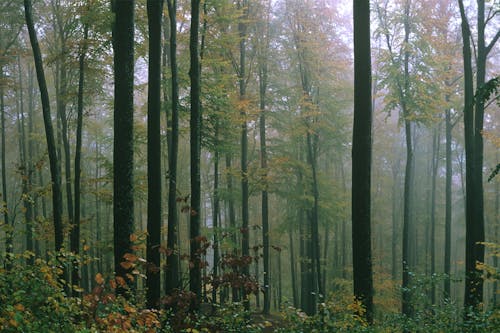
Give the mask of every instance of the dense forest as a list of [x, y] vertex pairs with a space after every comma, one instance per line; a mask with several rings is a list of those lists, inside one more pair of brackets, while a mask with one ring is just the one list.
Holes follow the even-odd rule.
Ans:
[[500, 120], [500, 1], [477, 0], [63, 0], [1, 0], [0, 5], [0, 150], [1, 154], [0, 281], [0, 332], [500, 332]]

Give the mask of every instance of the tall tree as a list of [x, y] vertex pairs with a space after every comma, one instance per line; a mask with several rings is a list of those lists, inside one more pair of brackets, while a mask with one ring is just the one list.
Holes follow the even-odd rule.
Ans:
[[[81, 211], [81, 179], [82, 141], [83, 123], [84, 101], [85, 73], [85, 64], [88, 47], [88, 36], [89, 28], [88, 17], [83, 17], [83, 37], [79, 51], [78, 70], [78, 81], [77, 104], [77, 118], [76, 141], [74, 163], [74, 199], [74, 224], [71, 235], [71, 251], [77, 255], [80, 251], [80, 233]], [[73, 264], [72, 277], [72, 285], [78, 285], [80, 280], [78, 262], [76, 259]], [[88, 2], [84, 10], [89, 11], [89, 6]]]
[[190, 155], [191, 167], [190, 171], [191, 187], [190, 239], [190, 291], [196, 295], [195, 299], [191, 304], [191, 309], [194, 310], [198, 308], [201, 300], [201, 260], [200, 247], [201, 239], [200, 235], [201, 193], [200, 165], [201, 143], [201, 110], [200, 106], [201, 82], [201, 77], [199, 53], [199, 32], [200, 10], [200, 0], [191, 0], [191, 15], [190, 46], [190, 68], [189, 72], [191, 85], [190, 96], [191, 109], [190, 126]]
[[371, 243], [371, 160], [372, 143], [371, 128], [372, 124], [371, 69], [370, 24], [370, 6], [368, 0], [354, 2], [353, 10], [354, 20], [354, 115], [352, 161], [352, 235], [354, 296], [361, 301], [366, 311], [365, 316], [369, 323], [373, 322], [373, 289]]
[[[266, 139], [266, 97], [268, 82], [268, 62], [270, 38], [269, 34], [270, 16], [270, 1], [265, 8], [266, 13], [264, 15], [265, 19], [260, 23], [259, 28], [261, 43], [259, 50], [258, 72], [259, 84], [259, 109], [260, 113], [259, 126], [262, 176], [261, 208], [262, 228], [263, 252], [263, 291], [264, 295], [263, 314], [270, 314], [270, 297], [271, 293], [270, 282], [270, 260], [269, 255], [270, 241], [269, 219], [268, 176], [268, 163]], [[292, 265], [292, 273], [293, 271], [293, 263]], [[293, 257], [293, 251], [291, 255]]]
[[[464, 77], [464, 122], [466, 162], [466, 246], [464, 307], [477, 308], [483, 302], [483, 284], [482, 273], [477, 267], [477, 262], [484, 262], [484, 247], [482, 243], [485, 239], [484, 212], [483, 167], [483, 128], [485, 104], [481, 98], [474, 100], [474, 81], [471, 45], [472, 38], [470, 26], [465, 10], [463, 0], [458, 0], [460, 10], [461, 20], [463, 47]], [[488, 44], [485, 39], [487, 23], [493, 20], [495, 16], [499, 15], [500, 11], [492, 9], [488, 11], [488, 16], [486, 17], [485, 0], [477, 0], [477, 31], [475, 68], [476, 66], [476, 90], [484, 85], [486, 78], [487, 57], [500, 37], [500, 30], [496, 33]]]
[[169, 39], [170, 39], [169, 51], [171, 76], [171, 125], [170, 123], [171, 133], [169, 143], [168, 165], [169, 175], [168, 209], [167, 242], [167, 259], [165, 279], [165, 288], [166, 294], [170, 294], [174, 289], [179, 287], [179, 257], [177, 239], [178, 224], [177, 209], [177, 170], [179, 131], [179, 114], [178, 110], [179, 96], [179, 92], [177, 62], [177, 23], [176, 19], [177, 5], [177, 0], [167, 0], [168, 13], [169, 17], [170, 33]]
[[162, 215], [161, 202], [161, 152], [160, 129], [161, 97], [161, 36], [162, 24], [163, 0], [147, 0], [147, 7], [149, 38], [148, 90], [148, 118], [147, 122], [148, 130], [148, 202], [147, 225], [147, 261], [150, 266], [147, 271], [146, 288], [147, 286], [147, 305], [151, 308], [159, 306], [161, 286], [160, 271], [160, 251]]
[[31, 0], [24, 0], [25, 16], [31, 45], [33, 53], [37, 78], [41, 96], [42, 109], [49, 160], [52, 185], [52, 195], [53, 219], [55, 238], [55, 250], [59, 251], [63, 246], [62, 203], [61, 178], [59, 163], [54, 136], [54, 132], [50, 112], [50, 104], [47, 86], [42, 61], [42, 57], [34, 24], [32, 12], [32, 4]]
[[[242, 11], [240, 19], [238, 23], [238, 31], [240, 40], [239, 45], [239, 49], [240, 59], [238, 71], [239, 96], [242, 120], [241, 127], [241, 166], [242, 212], [242, 219], [241, 230], [242, 234], [241, 241], [242, 250], [241, 253], [243, 257], [249, 257], [249, 195], [248, 172], [248, 132], [245, 105], [247, 80], [246, 73], [246, 43], [247, 33], [248, 1], [244, 0], [238, 2], [238, 9]], [[242, 274], [249, 277], [249, 265], [242, 266]], [[243, 293], [245, 309], [249, 310], [249, 304], [246, 293]]]
[[[125, 260], [124, 256], [132, 251], [131, 246], [131, 236], [134, 230], [133, 161], [133, 145], [134, 77], [134, 0], [125, 1], [113, 0], [112, 9], [115, 14], [113, 30], [114, 72], [115, 83], [114, 88], [114, 125], [113, 154], [113, 200], [114, 268], [116, 276], [128, 281], [127, 274], [130, 269]], [[125, 288], [118, 288], [117, 292], [121, 294], [125, 293]]]

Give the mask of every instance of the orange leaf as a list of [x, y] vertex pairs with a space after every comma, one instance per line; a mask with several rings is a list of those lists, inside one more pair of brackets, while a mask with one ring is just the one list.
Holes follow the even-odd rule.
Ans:
[[116, 277], [116, 281], [121, 287], [125, 287], [126, 286], [126, 282], [124, 278], [120, 276], [118, 276]]
[[135, 266], [132, 262], [126, 261], [127, 262], [122, 262], [121, 261], [120, 266], [126, 270], [128, 270]]
[[137, 241], [138, 237], [136, 236], [138, 235], [132, 234], [130, 236], [130, 241], [133, 242]]
[[136, 254], [129, 253], [125, 253], [123, 256], [123, 258], [130, 262], [134, 262], [138, 260], [138, 256], [134, 255]]
[[101, 273], [97, 273], [95, 277], [95, 279], [96, 283], [101, 285], [102, 283], [103, 285], [104, 281], [103, 277]]

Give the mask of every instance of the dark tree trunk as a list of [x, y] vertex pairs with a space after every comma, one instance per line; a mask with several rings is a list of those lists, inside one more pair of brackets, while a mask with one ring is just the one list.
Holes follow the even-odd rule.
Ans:
[[161, 194], [161, 185], [162, 181], [161, 172], [161, 151], [160, 128], [161, 100], [161, 39], [163, 4], [163, 0], [147, 0], [147, 7], [149, 38], [148, 90], [148, 119], [147, 123], [148, 131], [148, 185], [147, 230], [148, 235], [147, 240], [147, 261], [150, 266], [146, 272], [147, 276], [146, 282], [147, 292], [147, 306], [150, 308], [158, 308], [160, 304], [161, 279], [160, 260], [161, 227], [162, 223]]
[[[242, 200], [242, 224], [241, 229], [242, 245], [242, 256], [247, 257], [250, 255], [249, 250], [249, 197], [248, 174], [248, 133], [246, 117], [246, 111], [242, 106], [240, 113], [242, 118], [241, 131], [241, 178]], [[238, 72], [239, 90], [239, 98], [241, 102], [244, 102], [246, 95], [246, 42], [247, 26], [246, 21], [248, 13], [248, 5], [247, 0], [238, 1], [238, 8], [243, 11], [243, 13], [238, 24], [238, 29], [240, 40], [239, 48], [240, 54], [240, 60]], [[245, 309], [249, 311], [249, 301], [245, 291], [243, 289], [244, 305]], [[242, 274], [247, 277], [249, 277], [249, 265], [244, 265], [242, 268]]]
[[170, 45], [169, 50], [171, 77], [171, 115], [170, 134], [168, 142], [169, 153], [168, 178], [169, 183], [168, 202], [167, 255], [167, 260], [165, 278], [165, 291], [167, 295], [171, 294], [173, 290], [179, 287], [179, 251], [177, 241], [178, 224], [177, 203], [177, 171], [178, 149], [178, 129], [179, 125], [178, 114], [178, 102], [179, 98], [178, 87], [177, 60], [177, 35], [176, 20], [177, 0], [167, 0], [168, 11], [170, 27]]
[[366, 311], [365, 316], [368, 322], [373, 322], [373, 290], [371, 240], [371, 159], [372, 144], [371, 127], [372, 127], [371, 66], [370, 29], [370, 9], [369, 0], [363, 1], [354, 1], [354, 80], [354, 117], [352, 159], [352, 230], [353, 264], [354, 295], [363, 305]]
[[[79, 77], [77, 101], [77, 120], [76, 141], [74, 165], [74, 189], [75, 193], [74, 224], [71, 235], [72, 252], [78, 255], [80, 251], [80, 231], [81, 209], [81, 161], [83, 118], [84, 104], [83, 106], [85, 76], [85, 57], [87, 52], [88, 32], [88, 24], [84, 23], [84, 28], [82, 45], [80, 50], [79, 59]], [[79, 270], [79, 264], [77, 260], [73, 261], [72, 274], [72, 286], [78, 286], [80, 281]], [[72, 293], [76, 293], [74, 289]]]
[[[113, 169], [114, 179], [113, 188], [114, 268], [116, 276], [124, 279], [130, 283], [126, 275], [130, 270], [128, 265], [122, 265], [126, 261], [124, 255], [132, 252], [131, 245], [131, 236], [134, 230], [133, 161], [133, 121], [134, 101], [133, 97], [134, 87], [134, 0], [126, 1], [113, 0], [113, 11], [115, 15], [115, 22], [113, 28], [114, 74], [115, 78], [114, 105], [114, 116]], [[125, 288], [118, 288], [116, 293], [121, 294], [125, 293]]]
[[264, 296], [263, 313], [268, 315], [270, 312], [270, 297], [271, 293], [269, 275], [270, 271], [269, 260], [269, 219], [268, 196], [267, 171], [267, 158], [266, 135], [266, 102], [267, 80], [268, 75], [267, 72], [267, 44], [266, 47], [266, 51], [261, 57], [261, 62], [259, 66], [259, 78], [260, 120], [260, 145], [261, 155], [262, 183], [263, 189], [261, 195], [262, 232], [263, 246], [263, 272], [264, 276], [263, 281], [263, 292]]
[[444, 285], [444, 295], [445, 299], [450, 299], [451, 293], [451, 282], [450, 278], [451, 270], [451, 232], [452, 210], [452, 148], [451, 150], [452, 135], [451, 110], [447, 109], [445, 114], [446, 130], [446, 163], [445, 196], [445, 241], [444, 264], [444, 272], [445, 276]]
[[[219, 188], [219, 126], [218, 121], [215, 125], [215, 141], [214, 164], [214, 172], [213, 195], [213, 212], [212, 210], [214, 235], [213, 242], [213, 270], [212, 274], [214, 280], [218, 278], [218, 267], [220, 258], [219, 257], [219, 215], [220, 211]], [[214, 304], [217, 303], [217, 288], [213, 287], [212, 290], [212, 301]]]
[[466, 162], [466, 250], [465, 286], [464, 307], [476, 307], [482, 300], [482, 280], [480, 276], [481, 272], [476, 269], [476, 261], [478, 257], [476, 250], [478, 238], [476, 226], [476, 218], [483, 212], [478, 212], [474, 200], [476, 183], [474, 176], [475, 160], [474, 129], [473, 80], [472, 59], [470, 43], [470, 28], [465, 13], [462, 0], [459, 0], [460, 11], [462, 20], [461, 25], [462, 30], [463, 46], [464, 80], [464, 131]]
[[43, 66], [41, 53], [32, 16], [32, 4], [31, 0], [24, 0], [25, 16], [31, 45], [33, 52], [34, 60], [41, 97], [42, 109], [49, 160], [52, 185], [52, 194], [53, 218], [55, 237], [55, 250], [58, 251], [63, 247], [62, 206], [61, 177], [54, 136], [54, 134], [50, 112], [50, 104]]
[[190, 244], [190, 291], [196, 295], [196, 299], [191, 304], [191, 310], [198, 309], [201, 299], [201, 277], [200, 230], [201, 196], [200, 165], [201, 141], [201, 120], [200, 97], [201, 90], [199, 50], [199, 31], [200, 9], [200, 0], [191, 0], [191, 19], [190, 42], [190, 68], [189, 72], [191, 84], [190, 100], [191, 104], [190, 133], [190, 145], [191, 149], [190, 153], [191, 167], [190, 173], [191, 183]]
[[[7, 226], [6, 231], [6, 236], [5, 245], [6, 249], [5, 262], [5, 268], [9, 270], [12, 266], [11, 264], [13, 252], [13, 227], [10, 223], [8, 211], [7, 191], [6, 162], [6, 141], [5, 114], [4, 88], [2, 84], [0, 84], [0, 96], [1, 138], [2, 136], [1, 157], [2, 171], [1, 175], [2, 179], [2, 206], [4, 221], [5, 225]], [[0, 68], [0, 79], [3, 79], [3, 68]]]

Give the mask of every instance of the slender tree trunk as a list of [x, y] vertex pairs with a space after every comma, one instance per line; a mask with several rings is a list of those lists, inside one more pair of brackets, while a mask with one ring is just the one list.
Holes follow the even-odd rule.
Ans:
[[[19, 142], [20, 158], [20, 164], [22, 180], [23, 205], [25, 214], [26, 246], [26, 250], [34, 253], [33, 230], [34, 225], [33, 216], [33, 206], [31, 198], [31, 186], [32, 182], [31, 178], [32, 174], [32, 166], [28, 157], [26, 143], [27, 141], [25, 128], [24, 103], [24, 90], [20, 57], [17, 58], [19, 82], [19, 87], [18, 91], [19, 95], [19, 104], [17, 109], [18, 115]], [[32, 265], [34, 264], [34, 256], [29, 256], [27, 260], [27, 264]]]
[[[213, 203], [213, 212], [212, 210], [214, 235], [213, 242], [213, 280], [218, 279], [218, 267], [220, 258], [219, 257], [219, 215], [220, 211], [219, 188], [219, 147], [218, 149], [219, 141], [219, 126], [218, 121], [215, 125], [215, 141], [214, 164]], [[217, 288], [213, 287], [212, 290], [212, 301], [214, 304], [217, 303]]]
[[[496, 223], [494, 225], [494, 242], [499, 243], [499, 231], [500, 225], [499, 227], [500, 215], [500, 182], [497, 180], [495, 184], [495, 219]], [[493, 307], [496, 307], [498, 304], [498, 279], [496, 279], [493, 286]], [[493, 256], [493, 266], [498, 270], [498, 255]], [[499, 163], [498, 151], [497, 150], [496, 162]]]
[[[9, 217], [7, 195], [7, 187], [6, 164], [6, 136], [5, 115], [4, 86], [0, 83], [0, 97], [1, 135], [2, 139], [1, 154], [1, 158], [2, 170], [1, 174], [2, 180], [2, 208], [3, 212], [4, 222], [6, 226], [6, 236], [5, 245], [6, 249], [5, 262], [5, 268], [9, 270], [12, 266], [11, 264], [13, 252], [13, 227], [10, 222]], [[3, 79], [3, 68], [0, 68], [0, 79]]]
[[[241, 126], [241, 177], [242, 199], [242, 225], [241, 229], [242, 235], [242, 257], [249, 257], [249, 198], [248, 175], [248, 133], [246, 117], [246, 111], [242, 106], [240, 113], [243, 119]], [[248, 14], [248, 4], [246, 0], [238, 1], [238, 8], [244, 11], [238, 25], [238, 29], [240, 40], [239, 48], [240, 54], [240, 60], [238, 72], [239, 90], [239, 98], [241, 102], [244, 102], [246, 98], [246, 40], [247, 26], [245, 21]], [[249, 311], [249, 302], [246, 291], [243, 290], [244, 304], [245, 309]], [[249, 266], [245, 265], [242, 269], [242, 274], [247, 277], [249, 277]]]
[[451, 270], [451, 232], [452, 210], [452, 152], [451, 148], [452, 138], [451, 109], [447, 109], [445, 114], [446, 120], [446, 163], [445, 196], [445, 241], [444, 264], [444, 272], [445, 276], [444, 285], [444, 295], [445, 299], [450, 299], [451, 295], [451, 282], [450, 278]]
[[263, 59], [263, 63], [260, 64], [259, 71], [259, 88], [260, 110], [260, 141], [261, 159], [262, 177], [263, 189], [261, 195], [262, 232], [263, 246], [263, 275], [264, 273], [263, 286], [264, 299], [263, 314], [270, 314], [270, 286], [269, 275], [270, 271], [269, 260], [269, 217], [267, 173], [267, 158], [266, 135], [266, 102], [267, 80], [267, 63], [265, 63], [266, 59]]
[[[432, 167], [431, 188], [431, 217], [430, 244], [431, 267], [430, 273], [432, 278], [434, 276], [436, 267], [436, 255], [435, 250], [436, 242], [435, 237], [436, 221], [436, 182], [439, 164], [440, 146], [440, 139], [441, 125], [439, 124], [437, 129], [434, 130], [433, 141]], [[436, 291], [435, 284], [436, 283], [432, 282], [431, 291], [431, 302], [434, 306], [436, 299]]]
[[165, 291], [167, 295], [171, 294], [176, 288], [179, 288], [179, 251], [177, 239], [178, 235], [177, 192], [177, 173], [178, 151], [178, 129], [179, 125], [178, 114], [178, 102], [179, 98], [178, 85], [177, 58], [177, 31], [176, 24], [177, 0], [167, 0], [168, 11], [170, 26], [170, 45], [169, 50], [171, 77], [171, 114], [170, 135], [167, 139], [169, 143], [169, 163], [168, 168], [169, 182], [168, 203], [167, 254], [167, 261], [165, 277]]
[[354, 1], [354, 88], [354, 117], [352, 159], [352, 230], [353, 264], [354, 297], [362, 303], [365, 310], [365, 317], [369, 323], [373, 322], [373, 288], [371, 242], [371, 163], [372, 140], [371, 129], [372, 125], [371, 66], [370, 27], [370, 9], [369, 1]]
[[31, 0], [24, 0], [25, 16], [31, 45], [33, 53], [38, 82], [40, 90], [42, 106], [42, 110], [49, 158], [50, 169], [52, 184], [52, 195], [53, 217], [55, 236], [55, 250], [58, 251], [63, 247], [62, 208], [61, 176], [54, 137], [54, 133], [50, 113], [50, 104], [43, 66], [41, 53], [32, 16], [32, 4]]
[[201, 121], [200, 98], [201, 89], [200, 82], [199, 39], [200, 0], [191, 0], [191, 19], [190, 42], [190, 71], [191, 91], [190, 95], [191, 107], [190, 132], [190, 138], [191, 152], [190, 150], [191, 168], [190, 174], [191, 182], [191, 205], [190, 228], [190, 275], [190, 291], [196, 295], [195, 299], [191, 304], [191, 310], [198, 309], [201, 300], [200, 233], [201, 195], [200, 167], [201, 139]]
[[299, 304], [298, 288], [296, 272], [296, 266], [295, 249], [294, 245], [293, 232], [291, 226], [288, 231], [289, 235], [290, 253], [290, 258], [291, 276], [292, 290], [293, 300], [293, 304], [294, 308], [298, 308]]
[[148, 233], [147, 242], [147, 262], [151, 265], [147, 271], [146, 288], [147, 286], [147, 306], [150, 308], [158, 308], [160, 304], [161, 278], [160, 271], [160, 252], [162, 217], [161, 192], [161, 185], [162, 181], [161, 170], [161, 151], [160, 128], [161, 100], [161, 39], [163, 4], [163, 0], [147, 0], [147, 7], [149, 38], [148, 88], [148, 198], [147, 229]]
[[[135, 0], [122, 1], [114, 0], [113, 5], [113, 11], [115, 15], [115, 22], [113, 28], [114, 74], [115, 79], [114, 104], [114, 118], [113, 169], [114, 179], [113, 188], [114, 268], [116, 276], [124, 279], [131, 284], [127, 276], [130, 270], [124, 257], [128, 253], [132, 253], [131, 244], [132, 246], [131, 236], [134, 231], [134, 218], [133, 173], [134, 166], [133, 159], [133, 121], [134, 101], [133, 97], [134, 87], [134, 14]], [[126, 288], [117, 288], [117, 294], [124, 294]]]
[[[87, 52], [88, 32], [88, 24], [85, 23], [84, 26], [82, 46], [81, 47], [79, 57], [79, 74], [77, 102], [77, 120], [76, 141], [74, 165], [74, 189], [75, 193], [74, 220], [74, 226], [71, 233], [71, 251], [77, 255], [80, 253], [80, 231], [81, 209], [81, 162], [83, 115], [84, 107], [83, 103], [85, 78], [85, 57]], [[79, 274], [79, 265], [78, 260], [73, 261], [72, 274], [72, 286], [79, 286], [80, 277]], [[79, 294], [73, 290], [73, 293]]]

